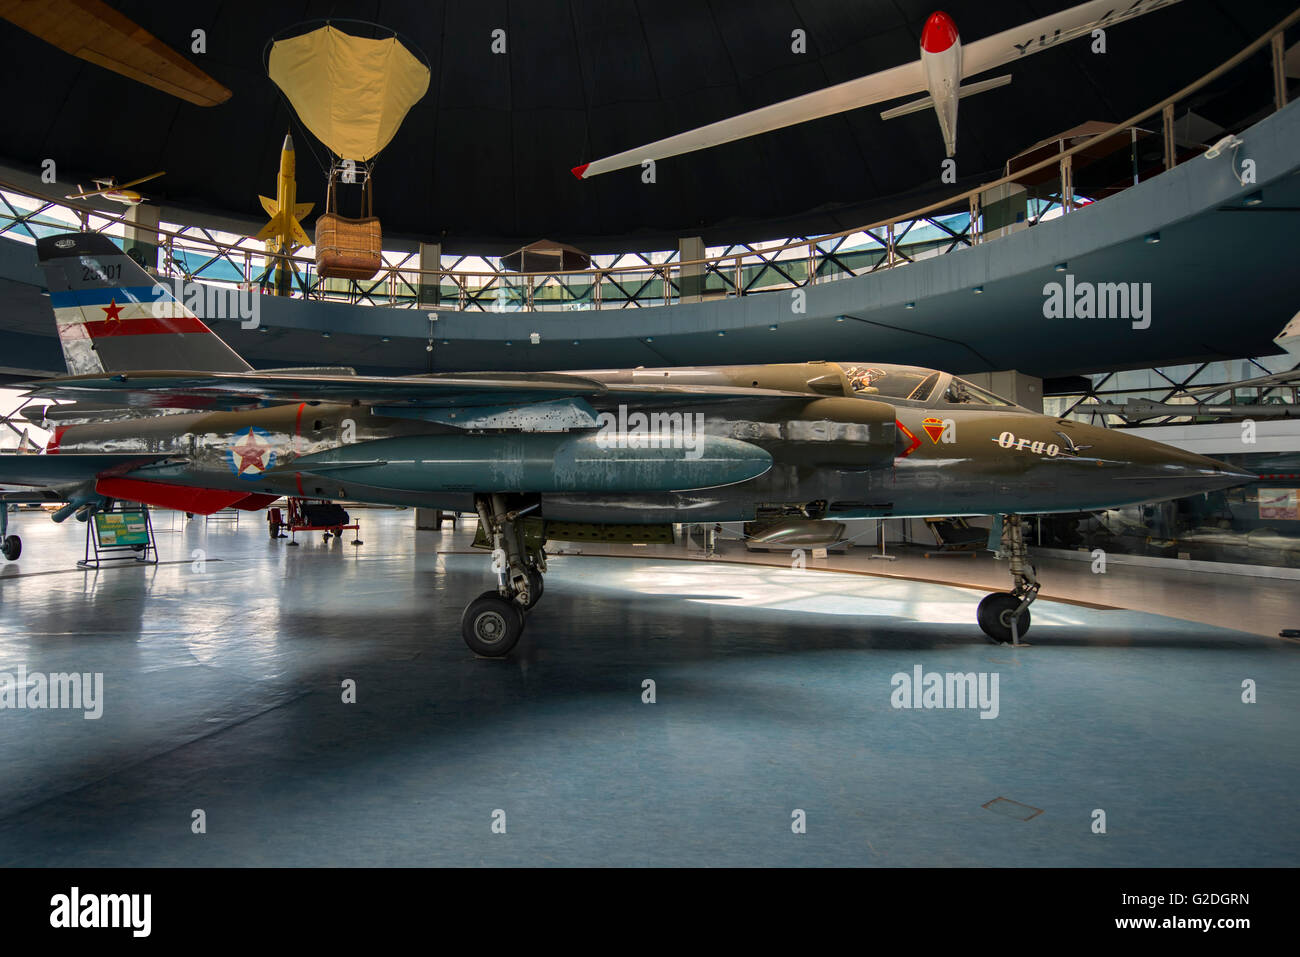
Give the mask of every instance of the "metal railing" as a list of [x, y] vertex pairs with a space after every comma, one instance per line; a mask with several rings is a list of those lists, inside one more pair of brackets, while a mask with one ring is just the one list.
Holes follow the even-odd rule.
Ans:
[[[1229, 60], [1153, 106], [1049, 157], [979, 186], [899, 216], [833, 234], [752, 245], [737, 243], [719, 255], [682, 262], [675, 252], [624, 254], [603, 265], [583, 270], [523, 273], [498, 268], [456, 269], [467, 257], [453, 257], [452, 267], [421, 269], [415, 252], [383, 252], [384, 264], [372, 280], [336, 280], [319, 277], [314, 259], [300, 255], [282, 257], [269, 254], [263, 244], [246, 237], [221, 238], [201, 226], [154, 227], [0, 181], [0, 236], [25, 232], [31, 238], [71, 228], [103, 230], [158, 253], [152, 269], [160, 278], [194, 280], [271, 291], [276, 264], [286, 264], [293, 270], [291, 296], [399, 308], [504, 312], [574, 311], [638, 308], [793, 289], [901, 266], [989, 240], [1056, 215], [1067, 215], [1084, 203], [1075, 194], [1075, 157], [1110, 139], [1123, 138], [1120, 147], [1132, 145], [1132, 182], [1140, 180], [1135, 126], [1159, 116], [1164, 152], [1156, 172], [1172, 168], [1180, 160], [1175, 135], [1175, 104], [1224, 76], [1267, 48], [1271, 60], [1273, 110], [1286, 106], [1285, 31], [1300, 21], [1299, 8]], [[1026, 192], [1024, 216], [1009, 222], [1002, 208], [992, 218], [982, 204], [990, 193], [1009, 185], [1014, 188], [1048, 170], [1037, 186]]]

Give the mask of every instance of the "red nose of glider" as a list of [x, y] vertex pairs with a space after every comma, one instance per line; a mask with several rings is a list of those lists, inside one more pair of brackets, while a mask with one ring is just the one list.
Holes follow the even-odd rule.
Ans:
[[935, 11], [926, 21], [921, 38], [921, 46], [924, 51], [933, 54], [945, 52], [960, 38], [955, 24], [951, 17], [942, 11]]

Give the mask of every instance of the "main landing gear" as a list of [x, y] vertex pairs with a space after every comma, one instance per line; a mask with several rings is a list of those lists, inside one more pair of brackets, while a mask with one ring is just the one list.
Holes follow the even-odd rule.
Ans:
[[13, 561], [17, 560], [21, 554], [22, 546], [21, 538], [17, 535], [8, 535], [8, 519], [9, 503], [0, 501], [0, 552], [6, 560]]
[[994, 533], [1000, 533], [1000, 546], [995, 555], [1008, 559], [1014, 584], [1010, 592], [990, 594], [981, 601], [977, 610], [977, 623], [992, 642], [1018, 645], [1029, 629], [1031, 621], [1029, 606], [1036, 599], [1041, 586], [1035, 576], [1033, 566], [1028, 563], [1028, 551], [1024, 540], [1022, 518], [1016, 514], [1004, 517], [995, 515]]
[[543, 575], [546, 569], [546, 554], [541, 542], [527, 540], [520, 517], [538, 507], [536, 503], [520, 508], [510, 508], [504, 494], [475, 495], [475, 504], [485, 536], [493, 551], [493, 569], [498, 574], [498, 587], [477, 597], [464, 610], [461, 621], [463, 639], [472, 651], [484, 657], [501, 657], [509, 653], [517, 643], [525, 625], [527, 612], [540, 600], [544, 588]]

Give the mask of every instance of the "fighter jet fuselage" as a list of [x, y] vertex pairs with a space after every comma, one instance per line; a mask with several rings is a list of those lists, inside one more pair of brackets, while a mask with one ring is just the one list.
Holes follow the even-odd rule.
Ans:
[[[944, 373], [911, 367], [822, 362], [704, 369], [646, 369], [581, 373], [608, 390], [585, 400], [595, 427], [573, 428], [562, 418], [521, 423], [483, 416], [480, 406], [440, 412], [441, 422], [422, 421], [353, 405], [296, 403], [255, 410], [169, 414], [66, 426], [58, 430], [51, 453], [138, 453], [168, 457], [129, 472], [134, 481], [253, 494], [294, 495], [473, 512], [475, 493], [535, 494], [547, 519], [624, 524], [752, 520], [760, 509], [795, 507], [814, 517], [944, 516], [1089, 510], [1181, 496], [1235, 485], [1251, 477], [1218, 462], [1128, 434], [1031, 412]], [[749, 390], [742, 394], [702, 400], [696, 392], [646, 391], [652, 387]]]

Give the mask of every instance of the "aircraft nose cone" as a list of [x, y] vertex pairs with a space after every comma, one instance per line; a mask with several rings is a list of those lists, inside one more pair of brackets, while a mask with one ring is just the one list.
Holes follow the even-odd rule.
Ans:
[[921, 48], [928, 53], [935, 54], [944, 52], [951, 48], [958, 38], [958, 32], [955, 24], [951, 17], [942, 11], [935, 11], [927, 20], [924, 26], [921, 38]]
[[1257, 476], [1244, 468], [1121, 430], [1058, 422], [1057, 436], [1061, 438], [1062, 452], [1077, 462], [1079, 469], [1076, 475], [1081, 496], [1099, 492], [1117, 501], [1122, 499], [1130, 503], [1166, 501], [1229, 488], [1255, 481]]
[[1162, 458], [1143, 471], [1144, 475], [1138, 480], [1147, 479], [1158, 485], [1167, 485], [1170, 492], [1180, 496], [1224, 489], [1247, 483], [1256, 480], [1256, 475], [1237, 466], [1204, 456], [1166, 447], [1167, 451]]

